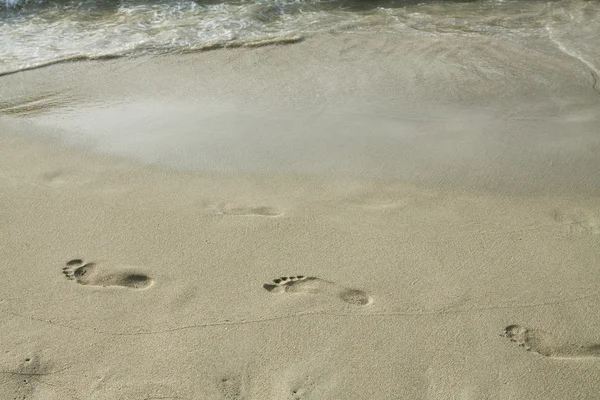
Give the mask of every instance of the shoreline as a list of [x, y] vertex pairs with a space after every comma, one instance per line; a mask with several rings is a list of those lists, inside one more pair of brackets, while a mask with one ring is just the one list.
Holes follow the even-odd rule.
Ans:
[[[600, 112], [600, 100], [583, 63], [559, 50], [550, 40], [540, 40], [527, 47], [522, 43], [486, 38], [396, 38], [392, 35], [353, 34], [345, 35], [326, 35], [291, 45], [248, 49], [231, 49], [215, 52], [57, 65], [3, 78], [2, 97], [10, 99], [0, 107], [15, 125], [27, 120], [25, 129], [67, 144], [183, 170], [227, 172], [271, 172], [389, 180], [468, 190], [539, 194], [579, 192], [598, 195], [600, 187], [593, 178], [600, 168], [594, 149], [598, 147], [597, 128]], [[365, 54], [364, 49], [376, 49], [377, 53]]]

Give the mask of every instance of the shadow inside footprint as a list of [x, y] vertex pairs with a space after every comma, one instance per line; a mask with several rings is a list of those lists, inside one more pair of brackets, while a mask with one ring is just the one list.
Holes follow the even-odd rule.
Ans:
[[282, 277], [273, 280], [274, 283], [264, 284], [263, 288], [268, 291], [274, 293], [281, 293], [285, 292], [292, 293], [307, 293], [327, 295], [336, 297], [345, 302], [353, 305], [360, 306], [368, 305], [372, 302], [372, 298], [365, 292], [361, 290], [348, 288], [338, 285], [332, 282], [315, 277], [309, 277], [301, 276]]
[[559, 358], [579, 358], [600, 357], [600, 344], [583, 345], [561, 342], [551, 335], [543, 331], [534, 329], [529, 329], [519, 325], [509, 325], [504, 330], [504, 336], [508, 338], [526, 350], [534, 352], [546, 357]]
[[133, 289], [145, 289], [149, 287], [153, 284], [153, 279], [146, 275], [126, 268], [112, 267], [104, 264], [100, 265], [96, 263], [85, 263], [80, 259], [75, 259], [66, 263], [66, 265], [63, 269], [63, 274], [70, 280], [75, 280], [78, 284], [85, 285], [107, 287], [111, 286], [116, 287], [123, 287]]

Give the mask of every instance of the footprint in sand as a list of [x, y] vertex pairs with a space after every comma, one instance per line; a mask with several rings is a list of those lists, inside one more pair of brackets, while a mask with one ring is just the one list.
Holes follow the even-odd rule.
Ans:
[[220, 388], [226, 400], [239, 400], [244, 397], [242, 394], [243, 390], [243, 386], [242, 377], [238, 376], [233, 377], [225, 377], [220, 380]]
[[130, 269], [118, 267], [113, 267], [102, 264], [92, 263], [85, 263], [80, 259], [75, 259], [68, 262], [63, 269], [63, 273], [69, 280], [73, 280], [82, 285], [98, 286], [107, 287], [111, 286], [116, 287], [123, 287], [133, 289], [144, 289], [150, 287], [153, 283], [153, 279], [146, 275]]
[[505, 328], [504, 335], [512, 341], [515, 342], [528, 351], [532, 351], [546, 357], [557, 358], [581, 358], [600, 357], [600, 344], [580, 345], [569, 343], [560, 342], [550, 334], [540, 330], [530, 329], [517, 325], [510, 325]]
[[582, 210], [576, 210], [570, 213], [564, 213], [559, 210], [554, 210], [551, 215], [555, 221], [565, 226], [567, 232], [574, 235], [596, 235], [600, 234], [600, 218], [597, 218], [593, 213]]
[[24, 357], [17, 368], [13, 370], [3, 371], [0, 374], [0, 385], [3, 399], [21, 399], [44, 398], [57, 398], [55, 393], [52, 392], [52, 388], [45, 387], [39, 378], [53, 373], [50, 369], [49, 363], [41, 361], [38, 355]]
[[368, 294], [361, 290], [348, 288], [341, 286], [329, 281], [314, 277], [298, 276], [293, 276], [289, 277], [283, 277], [273, 280], [273, 283], [265, 284], [263, 286], [266, 290], [272, 293], [308, 293], [326, 295], [336, 297], [351, 305], [363, 306], [371, 303], [372, 299]]
[[268, 206], [246, 207], [240, 207], [220, 206], [219, 209], [219, 213], [223, 215], [244, 216], [255, 216], [272, 217], [276, 217], [282, 215], [282, 212], [276, 208]]

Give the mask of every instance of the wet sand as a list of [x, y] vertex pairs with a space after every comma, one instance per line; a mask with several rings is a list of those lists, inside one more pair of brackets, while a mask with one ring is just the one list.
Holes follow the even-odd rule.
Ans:
[[392, 35], [328, 34], [289, 46], [226, 50], [184, 55], [56, 65], [0, 78], [0, 245], [1, 312], [0, 397], [36, 399], [496, 399], [593, 399], [599, 391], [600, 197], [600, 98], [591, 68], [548, 40], [439, 36], [416, 40]]

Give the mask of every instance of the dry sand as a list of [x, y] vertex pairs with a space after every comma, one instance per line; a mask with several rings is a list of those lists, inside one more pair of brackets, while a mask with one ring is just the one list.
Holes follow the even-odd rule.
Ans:
[[175, 56], [58, 65], [0, 78], [0, 399], [597, 399], [600, 392], [600, 97], [588, 66], [543, 39], [522, 43], [505, 39], [442, 36], [418, 39], [379, 35], [342, 34], [311, 39], [291, 46], [228, 50]]

